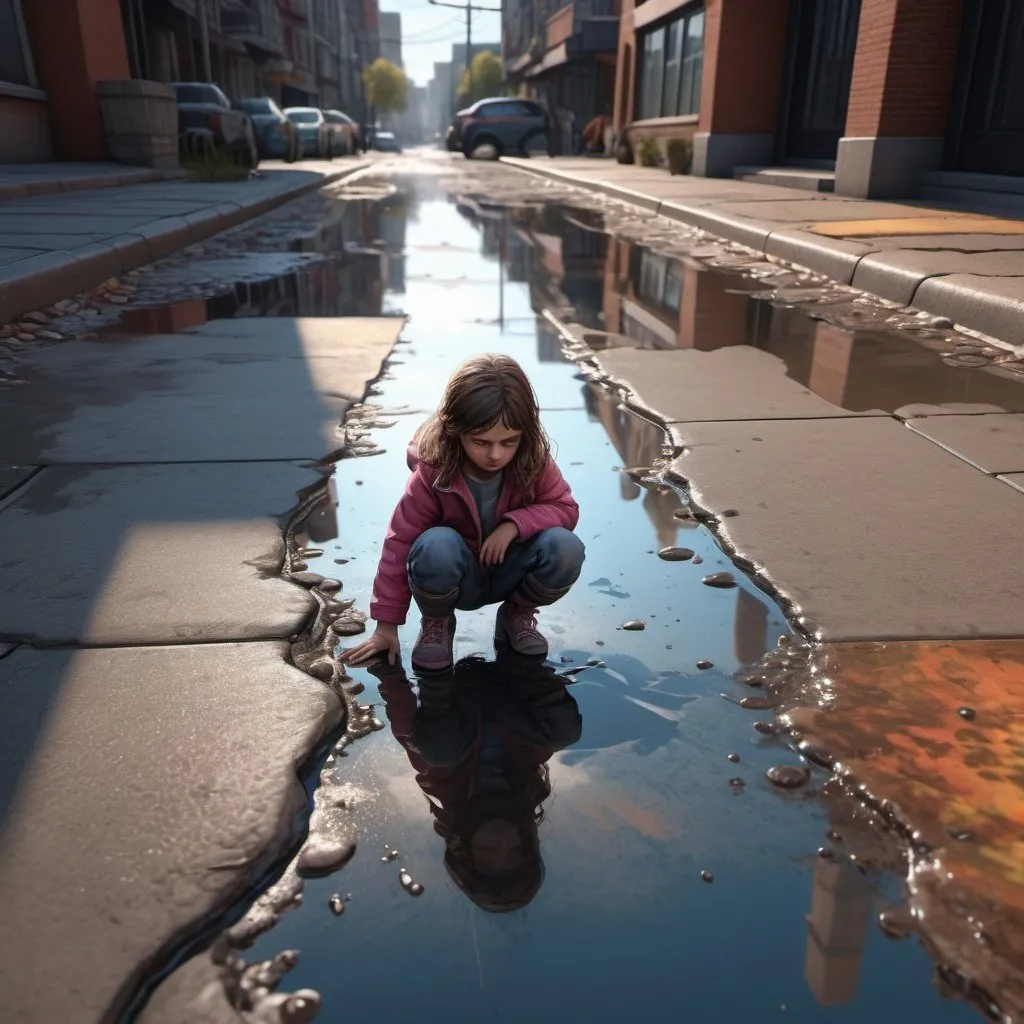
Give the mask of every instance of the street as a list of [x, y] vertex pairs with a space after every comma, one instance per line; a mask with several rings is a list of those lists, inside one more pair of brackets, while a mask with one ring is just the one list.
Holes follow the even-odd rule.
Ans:
[[[513, 167], [418, 149], [368, 166], [125, 275], [108, 290], [125, 301], [83, 301], [46, 320], [52, 338], [11, 344], [0, 361], [0, 792], [1, 984], [11, 1021], [41, 1024], [351, 1021], [784, 1020], [798, 1022], [1019, 1020], [1024, 1012], [1024, 820], [1020, 768], [1024, 698], [1023, 369], [1020, 353], [610, 197]], [[455, 684], [411, 677], [414, 617], [401, 631], [405, 667], [341, 668], [336, 655], [362, 633], [383, 533], [407, 477], [406, 445], [462, 359], [486, 350], [515, 356], [533, 383], [560, 468], [579, 503], [586, 562], [578, 585], [539, 619], [552, 648], [544, 666], [494, 658], [492, 608], [458, 615]], [[460, 868], [463, 782], [428, 750], [484, 720], [515, 734], [534, 756], [491, 794], [494, 816], [517, 826], [510, 853], [524, 864], [514, 895]]]

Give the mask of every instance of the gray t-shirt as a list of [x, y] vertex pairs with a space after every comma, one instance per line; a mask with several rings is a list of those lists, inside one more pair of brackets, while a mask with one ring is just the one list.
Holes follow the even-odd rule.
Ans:
[[500, 472], [487, 482], [480, 482], [466, 475], [465, 480], [476, 504], [482, 528], [483, 539], [487, 538], [496, 527], [496, 515], [497, 505], [503, 481], [503, 472]]

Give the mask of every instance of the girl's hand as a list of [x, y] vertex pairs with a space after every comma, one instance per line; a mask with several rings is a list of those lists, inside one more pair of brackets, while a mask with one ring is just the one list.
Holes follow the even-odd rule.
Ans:
[[518, 527], [510, 521], [505, 521], [498, 526], [482, 544], [479, 554], [479, 561], [482, 566], [491, 566], [501, 564], [505, 557], [508, 547], [518, 536]]
[[400, 652], [398, 633], [398, 627], [390, 623], [378, 622], [374, 632], [367, 640], [355, 647], [343, 651], [340, 656], [340, 661], [344, 664], [361, 664], [386, 651], [389, 664], [395, 664]]

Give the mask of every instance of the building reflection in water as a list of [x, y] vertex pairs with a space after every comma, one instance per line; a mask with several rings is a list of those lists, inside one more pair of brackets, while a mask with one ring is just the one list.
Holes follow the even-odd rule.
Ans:
[[369, 669], [380, 681], [380, 691], [393, 734], [405, 751], [432, 813], [434, 830], [443, 841], [443, 862], [450, 877], [472, 902], [488, 912], [507, 913], [528, 906], [542, 885], [544, 869], [538, 832], [551, 787], [547, 763], [553, 754], [579, 741], [583, 724], [578, 705], [558, 675], [539, 661], [508, 653], [491, 662], [477, 656], [460, 660], [451, 674], [419, 678], [419, 700], [401, 665], [380, 664]]

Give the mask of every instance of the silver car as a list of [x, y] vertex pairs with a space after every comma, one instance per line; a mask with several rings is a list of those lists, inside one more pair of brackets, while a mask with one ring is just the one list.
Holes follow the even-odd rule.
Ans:
[[289, 107], [284, 109], [283, 113], [297, 127], [303, 156], [313, 156], [330, 160], [335, 154], [335, 148], [332, 144], [332, 134], [322, 111], [318, 108], [306, 107]]

